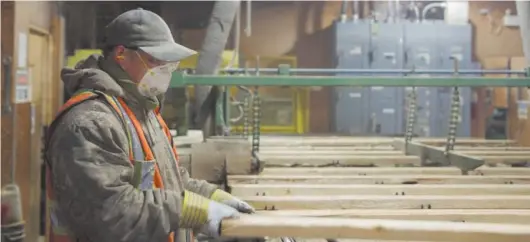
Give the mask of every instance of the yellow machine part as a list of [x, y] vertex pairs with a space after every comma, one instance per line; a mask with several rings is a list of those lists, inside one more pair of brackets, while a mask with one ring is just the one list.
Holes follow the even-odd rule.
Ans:
[[[290, 99], [292, 110], [292, 122], [290, 125], [270, 124], [265, 124], [261, 125], [261, 133], [268, 133], [291, 134], [302, 134], [308, 131], [309, 123], [309, 88], [296, 88], [292, 87], [288, 88], [282, 87], [263, 87], [259, 89], [260, 91], [260, 95], [262, 98], [262, 111], [265, 105], [273, 105], [268, 103], [266, 99], [282, 98], [286, 100]], [[260, 56], [259, 59], [260, 68], [276, 68], [281, 64], [289, 64], [292, 68], [296, 68], [297, 64], [297, 58], [293, 56], [270, 57], [264, 56]], [[256, 66], [256, 58], [250, 58], [246, 63], [247, 68], [252, 68]], [[237, 132], [242, 132], [243, 128], [241, 125], [235, 125], [231, 128]], [[232, 87], [230, 91], [231, 96], [236, 96], [239, 90], [235, 87]], [[233, 117], [237, 115], [232, 113], [231, 116]]]
[[[266, 92], [260, 88], [260, 96], [265, 100], [265, 106], [262, 100], [262, 123], [260, 131], [263, 133], [286, 134], [302, 134], [308, 131], [309, 123], [309, 105], [308, 107], [309, 99], [309, 89], [305, 88], [296, 88], [291, 87], [287, 88], [283, 88], [282, 92], [291, 94], [284, 99], [291, 99], [290, 101], [292, 109], [292, 123], [289, 125], [282, 125], [278, 124], [274, 125], [263, 123], [267, 115], [264, 111], [267, 100], [277, 95], [271, 95], [273, 91], [279, 92], [278, 87], [275, 91], [272, 87]], [[243, 132], [243, 125], [233, 125], [232, 130], [238, 133]], [[235, 96], [238, 91], [237, 88], [231, 88], [231, 95]], [[240, 114], [236, 111], [232, 111], [230, 116], [234, 117]], [[281, 107], [277, 108], [281, 110]]]
[[67, 67], [73, 68], [78, 62], [88, 57], [93, 54], [102, 54], [101, 50], [97, 49], [78, 49], [80, 50], [76, 50], [74, 55], [67, 58]]

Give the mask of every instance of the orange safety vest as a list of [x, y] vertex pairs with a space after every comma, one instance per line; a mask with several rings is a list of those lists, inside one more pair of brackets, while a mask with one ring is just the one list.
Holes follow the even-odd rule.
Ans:
[[[129, 158], [134, 168], [133, 186], [141, 190], [148, 190], [153, 188], [164, 188], [162, 178], [158, 167], [154, 161], [154, 156], [138, 120], [122, 98], [114, 97], [98, 91], [90, 90], [83, 90], [73, 95], [61, 108], [52, 123], [47, 138], [51, 137], [51, 132], [53, 132], [53, 123], [70, 108], [84, 101], [98, 98], [103, 96], [116, 112], [123, 122], [126, 129], [129, 142]], [[51, 180], [51, 170], [50, 163], [46, 162], [47, 171], [46, 174], [47, 206], [49, 213], [50, 225], [47, 230], [48, 242], [71, 242], [67, 228], [68, 227], [61, 223], [56, 215], [57, 206], [55, 201], [55, 197]], [[171, 135], [169, 129], [160, 114], [158, 106], [153, 112], [164, 131], [172, 147], [172, 152], [178, 170], [178, 155]], [[170, 232], [168, 242], [175, 242], [175, 232]], [[192, 233], [188, 234], [189, 241], [193, 241]], [[142, 160], [148, 162], [136, 162]]]

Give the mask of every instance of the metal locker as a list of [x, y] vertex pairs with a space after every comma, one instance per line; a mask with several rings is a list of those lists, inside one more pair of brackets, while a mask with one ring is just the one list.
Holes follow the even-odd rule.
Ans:
[[[367, 113], [370, 115], [369, 120], [369, 124], [372, 134], [393, 136], [394, 135], [400, 135], [404, 133], [404, 92], [405, 88], [401, 87], [370, 87], [370, 107]], [[370, 68], [375, 69], [401, 69], [404, 67], [403, 58], [403, 24], [399, 23], [373, 23], [371, 31], [371, 54], [372, 60]], [[376, 75], [381, 76], [381, 74]]]
[[[368, 52], [370, 44], [370, 23], [367, 21], [359, 21], [355, 22], [335, 23], [336, 53], [336, 68], [343, 69], [362, 69], [369, 68], [369, 59]], [[334, 87], [333, 97], [334, 113], [334, 129], [336, 132], [350, 135], [354, 134], [361, 135], [366, 134], [367, 118], [364, 111], [368, 105], [368, 95], [366, 95], [367, 88], [359, 87]], [[340, 76], [346, 74], [336, 74]]]
[[[434, 22], [412, 22], [410, 23], [405, 23], [404, 34], [405, 47], [404, 48], [404, 58], [406, 69], [412, 70], [415, 69], [436, 69], [440, 65], [439, 60], [437, 46], [437, 34]], [[416, 118], [413, 133], [423, 137], [429, 137], [434, 135], [433, 130], [437, 128], [435, 125], [436, 121], [437, 92], [435, 87], [416, 87], [417, 103]], [[412, 90], [410, 87], [406, 90]]]
[[[458, 69], [476, 69], [480, 67], [471, 61], [472, 45], [472, 30], [471, 25], [453, 25], [442, 23], [438, 23], [436, 28], [438, 33], [437, 42], [440, 58], [440, 63], [439, 68], [447, 70], [455, 69], [455, 59], [458, 60]], [[459, 90], [461, 102], [460, 122], [457, 128], [457, 136], [464, 137], [469, 137], [471, 134], [471, 107], [472, 89], [469, 87], [461, 87]], [[438, 122], [439, 132], [441, 136], [447, 136], [448, 132], [448, 126], [450, 115], [450, 104], [452, 97], [452, 87], [451, 90], [439, 88], [439, 118]]]
[[471, 25], [453, 25], [437, 22], [436, 31], [438, 33], [437, 40], [438, 48], [440, 52], [440, 56], [441, 66], [447, 69], [453, 69], [454, 65], [454, 59], [457, 59], [460, 64], [460, 69], [464, 69], [466, 65], [470, 65], [472, 62], [472, 29]]

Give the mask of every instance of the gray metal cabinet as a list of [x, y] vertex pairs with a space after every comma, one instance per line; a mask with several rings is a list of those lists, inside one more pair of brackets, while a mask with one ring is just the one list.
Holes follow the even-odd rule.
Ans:
[[[341, 69], [368, 69], [370, 62], [369, 58], [370, 36], [370, 23], [366, 21], [338, 23], [335, 26], [336, 50], [336, 68]], [[366, 111], [368, 107], [368, 97], [367, 92], [368, 88], [356, 87], [334, 87], [332, 96], [334, 105], [334, 128], [338, 133], [363, 135], [367, 134], [367, 120]]]
[[[370, 119], [370, 125], [374, 134], [381, 135], [398, 135], [404, 133], [404, 92], [405, 88], [401, 87], [370, 87], [370, 107], [369, 111]], [[403, 60], [404, 54], [403, 49], [404, 45], [403, 32], [403, 24], [397, 23], [373, 23], [371, 34], [371, 53], [372, 61], [370, 67], [372, 69], [401, 69], [405, 66]]]
[[[442, 23], [438, 23], [436, 28], [438, 33], [437, 37], [438, 41], [437, 43], [440, 57], [440, 63], [439, 68], [447, 70], [455, 68], [455, 59], [458, 60], [458, 69], [479, 69], [478, 65], [472, 62], [472, 29], [471, 25], [450, 25]], [[457, 128], [457, 136], [466, 137], [471, 136], [471, 115], [472, 89], [468, 87], [459, 88], [461, 105], [460, 109], [460, 122]], [[440, 103], [439, 121], [438, 126], [444, 131], [439, 135], [447, 136], [448, 125], [450, 116], [450, 104], [452, 97], [452, 90], [442, 90], [439, 95]]]
[[[440, 63], [438, 55], [437, 42], [437, 37], [435, 23], [429, 22], [425, 23], [405, 23], [404, 33], [405, 45], [405, 65], [407, 69], [436, 69]], [[433, 125], [437, 120], [436, 111], [432, 109], [438, 106], [437, 92], [437, 88], [431, 87], [416, 87], [417, 98], [416, 117], [414, 129], [414, 133], [420, 136], [432, 136], [435, 128]], [[411, 87], [406, 90], [411, 90]]]
[[[446, 70], [454, 68], [454, 59], [459, 59], [459, 69], [472, 69], [477, 66], [471, 62], [472, 38], [472, 30], [470, 25], [449, 25], [439, 21], [415, 23], [410, 22], [394, 23], [376, 23], [365, 21], [351, 22], [335, 23], [335, 52], [336, 68], [357, 69], [442, 69]], [[406, 95], [411, 88], [393, 87], [370, 87], [366, 88], [344, 87], [335, 87], [333, 92], [334, 130], [338, 133], [368, 135], [385, 135], [392, 136], [404, 134], [406, 115]], [[417, 118], [414, 133], [421, 136], [446, 136], [449, 119], [452, 94], [452, 88], [427, 88], [417, 87]], [[457, 132], [458, 136], [470, 136], [471, 88], [460, 88], [461, 100], [461, 121]], [[384, 74], [373, 74], [379, 76], [384, 76]]]

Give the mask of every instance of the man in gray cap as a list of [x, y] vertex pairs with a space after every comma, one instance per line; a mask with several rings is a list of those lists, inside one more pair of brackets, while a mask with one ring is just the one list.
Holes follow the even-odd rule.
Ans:
[[173, 72], [177, 67], [179, 61], [194, 54], [194, 51], [175, 43], [168, 26], [160, 16], [147, 10], [137, 9], [122, 13], [106, 27], [104, 56], [93, 55], [77, 64], [74, 69], [62, 69], [62, 77], [66, 91], [73, 96], [63, 107], [50, 127], [46, 142], [47, 181], [51, 228], [48, 242], [82, 241], [114, 242], [121, 241], [133, 242], [192, 241], [193, 231], [214, 237], [218, 237], [221, 219], [238, 217], [239, 212], [251, 213], [255, 210], [248, 204], [204, 181], [192, 179], [184, 168], [179, 167], [176, 153], [164, 122], [159, 114], [160, 96], [166, 92]]

